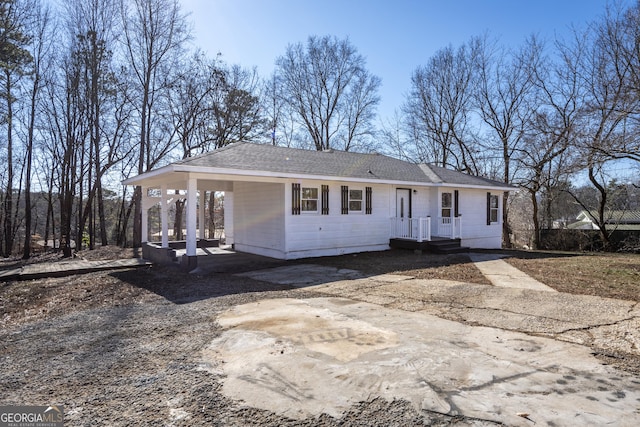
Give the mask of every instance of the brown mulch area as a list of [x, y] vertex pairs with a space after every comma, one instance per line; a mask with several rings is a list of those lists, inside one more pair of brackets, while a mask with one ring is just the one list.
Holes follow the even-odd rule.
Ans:
[[[11, 281], [0, 284], [0, 325], [4, 326], [38, 320], [92, 308], [108, 306], [118, 306], [145, 301], [149, 296], [145, 289], [118, 278], [109, 271], [60, 277], [55, 277], [22, 281]], [[130, 248], [120, 248], [116, 246], [107, 246], [91, 251], [87, 250], [78, 252], [74, 258], [94, 261], [134, 258], [134, 250]], [[22, 265], [68, 261], [70, 258], [63, 258], [60, 252], [39, 253], [26, 260], [18, 258], [0, 260], [0, 270], [19, 267]], [[135, 270], [130, 270], [130, 274], [136, 275]]]
[[[189, 289], [174, 286], [185, 279], [184, 273], [173, 267], [155, 267], [127, 270], [119, 273], [101, 272], [63, 277], [10, 282], [0, 284], [0, 325], [4, 326], [38, 320], [91, 308], [123, 305], [143, 302], [160, 295], [173, 301], [178, 301], [197, 298], [198, 286], [205, 293], [210, 292], [206, 287], [207, 279], [191, 276]], [[635, 301], [640, 301], [640, 255], [626, 254], [588, 254], [523, 251], [508, 251], [507, 262], [558, 291], [576, 294], [584, 294]], [[357, 270], [369, 275], [390, 273], [411, 276], [423, 279], [439, 279], [482, 284], [490, 284], [465, 254], [438, 255], [432, 254], [419, 254], [404, 250], [388, 251], [299, 260], [294, 262], [311, 263]], [[109, 246], [91, 250], [85, 250], [77, 253], [76, 258], [90, 260], [104, 260], [136, 257], [137, 253], [132, 249]], [[39, 254], [25, 262], [55, 262], [64, 260], [60, 254]], [[18, 259], [0, 260], [0, 269], [9, 268], [26, 261]], [[233, 293], [243, 292], [241, 287]]]
[[[418, 425], [498, 425], [493, 423], [414, 410], [410, 403], [400, 400], [372, 399], [354, 406], [339, 420], [326, 415], [302, 420], [293, 420], [232, 401], [221, 393], [222, 376], [201, 370], [200, 352], [220, 333], [215, 316], [230, 307], [267, 298], [306, 298], [317, 296], [311, 289], [295, 289], [225, 273], [198, 276], [185, 274], [174, 267], [153, 267], [74, 275], [66, 277], [0, 283], [0, 395], [5, 404], [62, 404], [65, 409], [65, 425], [102, 425], [106, 426], [145, 425], [259, 425], [263, 426]], [[510, 252], [509, 262], [557, 289], [577, 293], [597, 292], [601, 296], [630, 298], [634, 292], [637, 301], [639, 256], [575, 255]], [[410, 251], [392, 250], [383, 252], [300, 260], [295, 262], [311, 263], [358, 270], [367, 275], [390, 273], [429, 279], [443, 279], [465, 282], [488, 283], [465, 254], [446, 255], [416, 254]], [[106, 247], [77, 253], [78, 258], [97, 260], [134, 257], [134, 250]], [[637, 372], [634, 360], [621, 362], [618, 354], [611, 354], [609, 363]], [[31, 259], [26, 262], [57, 262], [63, 259], [57, 254], [45, 254]], [[22, 259], [0, 260], [0, 269], [22, 264]]]

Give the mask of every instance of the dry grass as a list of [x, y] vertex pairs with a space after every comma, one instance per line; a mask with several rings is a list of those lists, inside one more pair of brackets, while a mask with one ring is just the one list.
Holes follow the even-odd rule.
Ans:
[[[590, 295], [636, 301], [640, 301], [640, 255], [633, 254], [545, 252], [539, 251], [495, 251], [509, 256], [506, 261], [541, 282], [561, 292]], [[366, 274], [381, 274], [385, 273], [404, 274], [426, 279], [442, 279], [483, 284], [490, 284], [465, 254], [442, 255], [432, 254], [418, 254], [404, 250], [389, 251], [304, 260], [314, 263], [358, 270]]]
[[507, 262], [538, 280], [559, 291], [567, 293], [593, 295], [603, 297], [636, 301], [640, 301], [640, 254], [584, 253], [526, 252], [506, 252], [512, 256], [506, 259]]
[[[117, 274], [106, 272], [73, 275], [69, 277], [9, 282], [0, 284], [0, 326], [35, 320], [88, 308], [139, 303], [153, 297], [155, 288], [176, 288], [175, 283], [188, 280], [192, 286], [198, 281], [206, 282], [212, 278], [203, 277], [197, 280], [174, 268], [160, 268], [136, 269]], [[558, 291], [576, 294], [585, 294], [640, 302], [640, 255], [624, 254], [594, 254], [523, 251], [503, 251], [508, 255], [507, 262]], [[404, 250], [389, 251], [299, 260], [294, 262], [318, 264], [357, 270], [367, 275], [391, 273], [426, 279], [440, 279], [483, 284], [490, 284], [465, 254], [442, 255], [428, 254], [418, 254]], [[90, 260], [128, 258], [135, 256], [133, 250], [114, 247], [107, 247], [78, 253], [79, 257]], [[55, 262], [61, 259], [59, 255], [50, 255], [32, 258], [29, 262]], [[0, 261], [0, 269], [18, 265], [25, 262], [16, 259]]]
[[393, 249], [388, 251], [363, 253], [348, 255], [299, 260], [304, 263], [318, 264], [357, 270], [367, 275], [390, 274], [406, 275], [422, 279], [440, 279], [483, 284], [491, 284], [469, 259], [466, 254], [450, 254], [446, 255], [432, 254], [418, 254], [408, 250]]

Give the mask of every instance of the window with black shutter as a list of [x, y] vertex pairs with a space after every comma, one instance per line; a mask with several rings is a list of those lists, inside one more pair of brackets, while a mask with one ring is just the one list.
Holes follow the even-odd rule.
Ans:
[[365, 190], [365, 214], [371, 214], [372, 212], [372, 187], [366, 187]]

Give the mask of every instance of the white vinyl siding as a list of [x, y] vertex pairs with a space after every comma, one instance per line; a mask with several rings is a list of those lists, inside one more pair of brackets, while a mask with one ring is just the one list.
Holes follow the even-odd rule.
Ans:
[[[328, 185], [328, 204], [333, 207], [326, 215], [290, 215], [286, 217], [287, 236], [286, 249], [288, 258], [295, 258], [332, 255], [365, 251], [388, 249], [389, 237], [389, 193], [393, 188], [389, 185], [373, 185], [371, 191], [371, 214], [363, 215], [345, 215], [341, 213], [342, 184], [337, 182], [326, 183], [310, 181], [302, 181], [300, 185], [302, 189], [309, 187], [321, 189], [321, 185]], [[361, 196], [359, 213], [365, 214], [365, 186], [353, 185], [350, 189], [359, 190]]]
[[[478, 189], [459, 189], [459, 205], [458, 210], [461, 217], [462, 225], [462, 240], [461, 245], [473, 248], [500, 248], [502, 244], [502, 227], [497, 223], [492, 223], [490, 227], [486, 225], [486, 208], [487, 201], [486, 190]], [[498, 212], [498, 217], [500, 216], [500, 212]]]
[[285, 215], [285, 198], [284, 184], [268, 183], [236, 182], [234, 186], [234, 242], [237, 250], [249, 252], [279, 258], [283, 258], [285, 245], [284, 219]]

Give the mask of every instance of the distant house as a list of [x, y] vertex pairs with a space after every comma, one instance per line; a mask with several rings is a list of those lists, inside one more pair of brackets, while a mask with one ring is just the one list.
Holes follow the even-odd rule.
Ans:
[[[181, 189], [187, 191], [187, 257], [195, 257], [198, 237], [196, 231], [205, 218], [198, 203], [210, 191], [224, 191], [226, 240], [237, 250], [282, 259], [322, 256], [389, 249], [392, 240], [422, 242], [438, 238], [459, 239], [462, 245], [473, 248], [500, 248], [502, 240], [502, 194], [515, 189], [510, 185], [426, 164], [415, 164], [378, 154], [367, 154], [337, 151], [313, 151], [241, 142], [199, 156], [185, 159], [125, 180], [123, 184], [143, 186], [143, 242], [148, 240], [147, 209], [160, 202], [162, 221], [162, 247], [168, 247], [167, 207], [169, 196], [167, 190]], [[151, 188], [156, 196], [150, 197]]]
[[[640, 211], [636, 210], [613, 210], [611, 211], [605, 211], [605, 227], [609, 230], [640, 230]], [[597, 211], [591, 211], [583, 210], [578, 215], [575, 222], [567, 225], [567, 229], [592, 230], [599, 230], [597, 223], [598, 214]]]

